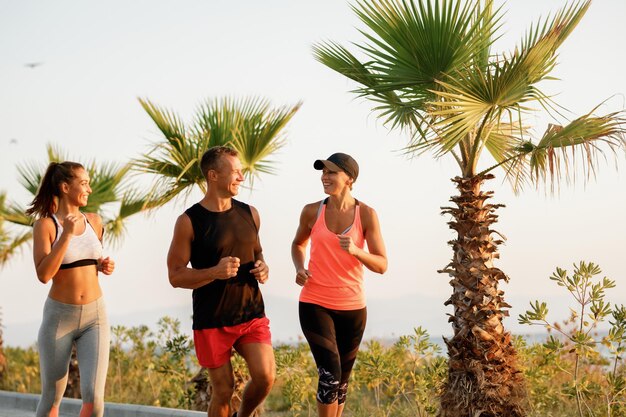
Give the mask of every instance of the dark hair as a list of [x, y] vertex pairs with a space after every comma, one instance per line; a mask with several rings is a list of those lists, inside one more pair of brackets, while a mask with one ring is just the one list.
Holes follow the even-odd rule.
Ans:
[[202, 173], [206, 179], [208, 175], [208, 170], [216, 170], [220, 168], [221, 159], [223, 155], [238, 156], [238, 152], [234, 149], [230, 147], [226, 146], [215, 146], [208, 149], [203, 155], [201, 159], [200, 166]]
[[84, 169], [84, 166], [79, 163], [68, 161], [59, 163], [57, 162], [51, 162], [48, 166], [35, 196], [29, 207], [25, 212], [28, 215], [35, 215], [38, 217], [51, 217], [54, 211], [56, 203], [55, 198], [59, 198], [61, 193], [60, 188], [61, 183], [69, 183], [75, 176], [74, 171], [78, 169]]

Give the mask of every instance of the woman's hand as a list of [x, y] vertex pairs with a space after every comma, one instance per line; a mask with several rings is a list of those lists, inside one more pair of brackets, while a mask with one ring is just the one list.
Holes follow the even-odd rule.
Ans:
[[98, 261], [97, 268], [98, 270], [106, 275], [111, 275], [113, 272], [115, 268], [115, 262], [109, 257], [105, 257], [107, 258], [100, 258]]
[[303, 268], [304, 269], [299, 269], [296, 274], [296, 283], [301, 286], [304, 286], [311, 275], [309, 271]]
[[359, 248], [355, 245], [351, 237], [349, 236], [342, 235], [338, 235], [339, 243], [340, 247], [351, 255], [355, 256]]
[[77, 230], [78, 224], [82, 221], [83, 217], [82, 216], [78, 216], [74, 214], [69, 214], [64, 218], [63, 223], [63, 229], [64, 233], [66, 233], [70, 235], [76, 235], [75, 231]]

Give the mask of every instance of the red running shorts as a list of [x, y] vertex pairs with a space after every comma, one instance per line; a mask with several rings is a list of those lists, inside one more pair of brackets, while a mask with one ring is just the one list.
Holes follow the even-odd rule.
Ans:
[[193, 331], [196, 355], [201, 366], [207, 368], [211, 369], [220, 367], [228, 362], [232, 354], [232, 348], [241, 345], [251, 343], [261, 343], [271, 345], [271, 335], [269, 327], [269, 319], [265, 317], [253, 319], [247, 322], [232, 326], [228, 326], [217, 328], [202, 329]]

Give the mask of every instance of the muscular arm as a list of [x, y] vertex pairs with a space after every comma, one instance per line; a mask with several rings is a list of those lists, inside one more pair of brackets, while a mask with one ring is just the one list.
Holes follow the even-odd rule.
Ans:
[[191, 243], [193, 239], [193, 230], [191, 221], [185, 213], [178, 217], [175, 227], [173, 236], [167, 258], [168, 275], [170, 283], [173, 287], [195, 289], [203, 286], [217, 279], [227, 279], [236, 275], [239, 264], [239, 258], [229, 257], [222, 258], [216, 266], [204, 269], [194, 269], [187, 266], [190, 260], [191, 252]]
[[369, 252], [358, 248], [353, 255], [367, 268], [374, 272], [382, 274], [387, 270], [388, 263], [387, 261], [386, 250], [380, 229], [380, 226], [376, 212], [373, 208], [363, 205], [361, 211], [361, 219], [363, 226], [366, 241]]
[[45, 284], [53, 278], [59, 270], [64, 256], [71, 238], [71, 233], [67, 233], [67, 229], [62, 233], [57, 244], [52, 248], [52, 244], [55, 238], [56, 230], [55, 226], [51, 218], [42, 218], [35, 221], [33, 232], [33, 254], [36, 271], [39, 281]]

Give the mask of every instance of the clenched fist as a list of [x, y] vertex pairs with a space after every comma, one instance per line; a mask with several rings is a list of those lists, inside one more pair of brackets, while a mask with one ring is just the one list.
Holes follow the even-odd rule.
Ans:
[[115, 262], [109, 257], [105, 257], [107, 258], [99, 258], [97, 266], [97, 270], [100, 271], [106, 275], [110, 275], [113, 273], [115, 266]]
[[219, 263], [215, 266], [216, 270], [217, 279], [228, 279], [236, 276], [240, 265], [240, 259], [237, 257], [228, 256], [220, 259]]
[[64, 233], [71, 235], [75, 235], [80, 222], [84, 220], [82, 216], [78, 216], [74, 214], [68, 214], [63, 220], [63, 229]]
[[339, 243], [340, 247], [347, 252], [352, 255], [356, 254], [358, 250], [358, 248], [354, 243], [351, 237], [350, 236], [342, 235], [338, 235]]
[[297, 271], [296, 276], [296, 283], [301, 286], [304, 286], [306, 282], [309, 278], [311, 276], [310, 272], [306, 269], [301, 269]]
[[266, 263], [261, 260], [257, 260], [254, 265], [255, 268], [251, 269], [250, 271], [259, 283], [264, 284], [268, 280], [269, 276], [269, 269]]

